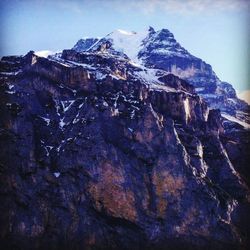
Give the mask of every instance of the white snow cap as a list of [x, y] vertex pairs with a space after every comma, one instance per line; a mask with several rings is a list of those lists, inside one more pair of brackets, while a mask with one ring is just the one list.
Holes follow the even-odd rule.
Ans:
[[105, 37], [107, 39], [112, 39], [113, 41], [113, 48], [117, 51], [125, 53], [132, 61], [137, 62], [138, 60], [137, 56], [139, 52], [142, 47], [142, 42], [147, 36], [149, 32], [149, 29], [139, 32], [130, 31], [126, 31], [121, 29], [117, 29]]
[[55, 54], [55, 52], [47, 50], [44, 50], [40, 51], [36, 51], [34, 54], [40, 57], [45, 57], [46, 58], [50, 55]]

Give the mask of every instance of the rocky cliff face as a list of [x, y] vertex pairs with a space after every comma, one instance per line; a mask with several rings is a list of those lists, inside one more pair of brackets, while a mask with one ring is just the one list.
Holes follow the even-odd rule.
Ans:
[[196, 94], [195, 88], [185, 81], [164, 71], [140, 67], [118, 53], [111, 54], [88, 51], [80, 53], [75, 50], [65, 50], [62, 54], [47, 58], [38, 57], [32, 51], [23, 57], [4, 57], [1, 61], [1, 79], [0, 106], [1, 110], [0, 131], [0, 172], [1, 182], [0, 230], [1, 244], [6, 249], [185, 249], [242, 249], [247, 246], [248, 234], [245, 215], [247, 210], [247, 188], [239, 174], [235, 171], [232, 161], [235, 150], [232, 145], [232, 140], [225, 136], [220, 111], [209, 109], [205, 101]]

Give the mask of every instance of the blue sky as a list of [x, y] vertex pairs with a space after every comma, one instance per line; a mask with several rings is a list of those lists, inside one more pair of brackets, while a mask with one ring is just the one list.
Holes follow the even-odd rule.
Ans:
[[50, 50], [55, 51], [72, 47], [78, 39], [82, 37], [103, 36], [118, 28], [133, 31], [145, 30], [149, 25], [157, 29], [168, 28], [182, 45], [194, 55], [201, 58], [211, 65], [221, 80], [230, 82], [237, 90], [242, 91], [250, 88], [249, 62], [249, 0], [136, 0], [95, 0], [89, 1], [81, 0], [0, 0], [1, 13], [0, 28], [0, 56], [15, 54], [25, 54], [30, 50]]

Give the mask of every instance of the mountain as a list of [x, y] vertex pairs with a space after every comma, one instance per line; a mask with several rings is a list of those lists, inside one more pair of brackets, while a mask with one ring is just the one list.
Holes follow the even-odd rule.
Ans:
[[[1, 199], [0, 214], [0, 242], [4, 249], [154, 249], [249, 249], [249, 191], [250, 177], [247, 163], [249, 159], [249, 126], [245, 121], [245, 103], [233, 106], [233, 112], [228, 108], [223, 109], [227, 102], [207, 103], [191, 80], [178, 77], [165, 68], [174, 62], [165, 61], [167, 54], [178, 66], [182, 56], [184, 73], [190, 59], [201, 60], [192, 56], [174, 40], [166, 30], [155, 32], [151, 27], [147, 32], [140, 33], [117, 30], [100, 39], [81, 39], [73, 48], [45, 57], [44, 53], [31, 51], [24, 56], [6, 56], [0, 60], [0, 89], [0, 195]], [[229, 98], [230, 87], [223, 85], [211, 70], [211, 81], [204, 83], [205, 70], [201, 70], [204, 74], [200, 73], [201, 85], [213, 94], [215, 84], [228, 90], [225, 99]], [[224, 119], [219, 109], [212, 109], [213, 105], [222, 107]], [[203, 62], [203, 68], [212, 68]], [[163, 46], [166, 53], [160, 56]], [[240, 103], [235, 95], [235, 102]], [[239, 119], [237, 112], [242, 114]]]
[[178, 76], [181, 78], [186, 80], [194, 86], [197, 93], [206, 100], [211, 108], [218, 108], [225, 114], [231, 115], [241, 120], [242, 118], [241, 112], [244, 112], [247, 123], [250, 123], [248, 114], [249, 112], [249, 107], [247, 103], [237, 98], [236, 92], [231, 84], [220, 80], [213, 71], [211, 66], [199, 58], [192, 55], [175, 40], [174, 36], [169, 30], [165, 29], [156, 32], [151, 26], [146, 32], [129, 32], [121, 30], [116, 30], [105, 37], [101, 39], [95, 39], [90, 46], [84, 47], [83, 45], [90, 40], [79, 40], [77, 44], [72, 48], [79, 52], [84, 51], [98, 51], [103, 53], [107, 53], [115, 55], [127, 56], [132, 61], [148, 68], [160, 69]]

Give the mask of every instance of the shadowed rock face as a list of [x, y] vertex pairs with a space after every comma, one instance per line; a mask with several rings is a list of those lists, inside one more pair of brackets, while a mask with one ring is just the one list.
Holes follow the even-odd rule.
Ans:
[[38, 57], [31, 52], [24, 57], [4, 57], [1, 62], [1, 79], [0, 106], [1, 110], [0, 131], [0, 169], [1, 183], [0, 229], [1, 245], [8, 249], [242, 249], [247, 245], [245, 237], [246, 225], [242, 225], [242, 217], [245, 213], [247, 190], [238, 174], [234, 169], [223, 144], [230, 147], [224, 133], [219, 110], [208, 110], [206, 103], [196, 94], [192, 86], [172, 74], [159, 76], [159, 84], [151, 85], [137, 77], [138, 70], [126, 60], [89, 53], [78, 53], [74, 51], [64, 51], [62, 57], [46, 59]]
[[87, 38], [85, 39], [80, 39], [75, 45], [73, 49], [79, 52], [88, 50], [89, 49], [100, 39], [96, 38]]

